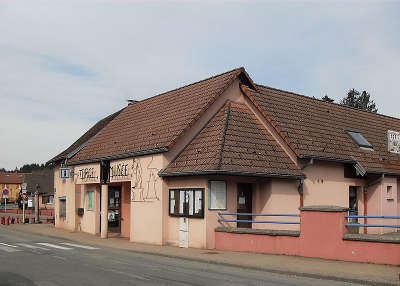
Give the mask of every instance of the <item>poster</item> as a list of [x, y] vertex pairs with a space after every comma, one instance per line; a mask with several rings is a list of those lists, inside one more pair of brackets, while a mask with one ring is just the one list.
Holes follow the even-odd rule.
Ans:
[[183, 214], [184, 212], [185, 195], [186, 192], [179, 192], [180, 196], [179, 201], [179, 214]]
[[194, 212], [193, 197], [193, 191], [189, 191], [191, 192], [187, 192], [188, 196], [189, 208], [189, 215], [193, 215], [194, 214], [193, 210]]
[[200, 213], [200, 212], [202, 208], [202, 191], [195, 191], [195, 204], [194, 209], [195, 207], [195, 212], [196, 214]]
[[226, 182], [224, 181], [210, 181], [210, 200], [209, 205], [210, 209], [225, 209], [226, 207]]

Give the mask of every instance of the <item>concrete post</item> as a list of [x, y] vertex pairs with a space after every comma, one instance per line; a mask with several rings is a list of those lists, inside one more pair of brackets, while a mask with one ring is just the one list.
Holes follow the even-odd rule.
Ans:
[[101, 185], [101, 238], [107, 238], [108, 234], [108, 185]]
[[35, 223], [39, 223], [39, 193], [37, 190], [35, 193]]

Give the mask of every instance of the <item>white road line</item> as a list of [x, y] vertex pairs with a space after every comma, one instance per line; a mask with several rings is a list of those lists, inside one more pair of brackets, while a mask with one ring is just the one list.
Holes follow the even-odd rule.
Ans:
[[16, 243], [20, 246], [21, 246], [32, 249], [38, 249], [45, 250], [49, 250], [49, 249], [39, 246], [27, 244], [28, 243]]
[[0, 245], [3, 245], [9, 247], [16, 248], [19, 246], [16, 246], [4, 243], [0, 243]]
[[53, 244], [47, 243], [35, 243], [37, 244], [53, 248], [65, 250], [70, 250], [73, 248], [69, 248]]
[[16, 252], [21, 250], [14, 248], [5, 246], [1, 246], [0, 244], [0, 250], [2, 250], [8, 252]]
[[76, 244], [70, 243], [59, 243], [61, 244], [73, 247], [81, 248], [85, 249], [94, 250], [100, 249], [99, 248], [88, 246]]

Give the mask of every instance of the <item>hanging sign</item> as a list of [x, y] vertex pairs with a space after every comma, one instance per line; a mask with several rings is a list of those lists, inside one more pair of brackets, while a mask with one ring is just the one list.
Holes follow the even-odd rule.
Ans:
[[395, 153], [400, 154], [400, 132], [396, 131], [389, 130], [387, 131], [388, 141], [388, 151], [392, 153]]

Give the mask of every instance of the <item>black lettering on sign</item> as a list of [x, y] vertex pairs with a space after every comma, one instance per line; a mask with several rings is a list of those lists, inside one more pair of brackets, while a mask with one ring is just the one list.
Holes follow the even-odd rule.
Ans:
[[128, 172], [128, 164], [123, 164], [122, 163], [112, 166], [110, 166], [110, 178], [119, 177], [126, 177], [129, 175]]
[[93, 167], [91, 168], [84, 168], [79, 170], [78, 172], [78, 176], [81, 180], [85, 181], [84, 180], [88, 181], [93, 180], [99, 178], [96, 175], [95, 169]]

